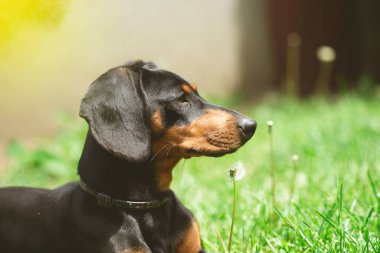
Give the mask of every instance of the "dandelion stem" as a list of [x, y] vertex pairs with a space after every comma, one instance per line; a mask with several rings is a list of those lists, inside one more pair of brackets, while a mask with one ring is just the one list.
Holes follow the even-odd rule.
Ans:
[[298, 155], [294, 154], [292, 157], [292, 182], [290, 186], [290, 197], [289, 202], [291, 202], [293, 198], [294, 192], [296, 181], [298, 166]]
[[234, 225], [235, 221], [236, 203], [236, 183], [234, 179], [232, 180], [233, 184], [233, 204], [232, 215], [232, 219], [231, 223], [229, 239], [228, 248], [228, 252], [231, 252], [232, 241]]
[[271, 158], [270, 156], [271, 162], [271, 168], [272, 186], [272, 200], [273, 206], [276, 202], [275, 192], [276, 188], [275, 171], [275, 158], [274, 153], [273, 138], [272, 129], [273, 123], [272, 121], [268, 121], [268, 127], [270, 147], [270, 152]]

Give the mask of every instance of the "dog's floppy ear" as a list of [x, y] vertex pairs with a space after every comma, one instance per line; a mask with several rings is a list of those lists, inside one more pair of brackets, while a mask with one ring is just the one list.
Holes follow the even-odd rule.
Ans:
[[141, 68], [135, 68], [131, 65], [125, 65], [110, 70], [101, 76], [91, 84], [85, 96], [82, 100], [80, 110], [80, 116], [87, 120], [92, 133], [97, 142], [108, 151], [117, 156], [129, 161], [136, 163], [141, 163], [149, 158], [151, 146], [151, 138], [150, 127], [146, 118], [146, 103], [142, 89], [141, 78]]

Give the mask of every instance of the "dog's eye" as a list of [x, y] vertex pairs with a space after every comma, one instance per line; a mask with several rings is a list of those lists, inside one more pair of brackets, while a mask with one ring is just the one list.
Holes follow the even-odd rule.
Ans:
[[178, 98], [178, 102], [183, 103], [189, 103], [189, 102], [185, 94], [182, 95]]

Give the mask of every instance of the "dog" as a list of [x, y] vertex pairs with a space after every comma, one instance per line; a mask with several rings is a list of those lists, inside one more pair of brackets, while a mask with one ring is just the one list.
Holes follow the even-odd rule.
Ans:
[[256, 128], [256, 122], [238, 113], [209, 103], [199, 96], [196, 85], [188, 82], [174, 73], [160, 69], [152, 62], [134, 61], [107, 71], [92, 83], [81, 103], [80, 114], [87, 122], [89, 127], [82, 154], [78, 164], [79, 181], [70, 183], [53, 190], [23, 187], [8, 187], [0, 190], [0, 253], [172, 253], [200, 253], [205, 252], [201, 242], [199, 226], [193, 214], [183, 206], [170, 187], [172, 179], [172, 170], [181, 159], [199, 156], [218, 157], [235, 151], [252, 137]]

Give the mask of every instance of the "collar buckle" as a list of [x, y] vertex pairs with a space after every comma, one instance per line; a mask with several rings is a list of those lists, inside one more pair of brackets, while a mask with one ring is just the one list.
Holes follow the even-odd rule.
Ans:
[[112, 207], [113, 202], [111, 197], [107, 195], [101, 193], [97, 193], [96, 196], [97, 204], [100, 206], [109, 208]]

